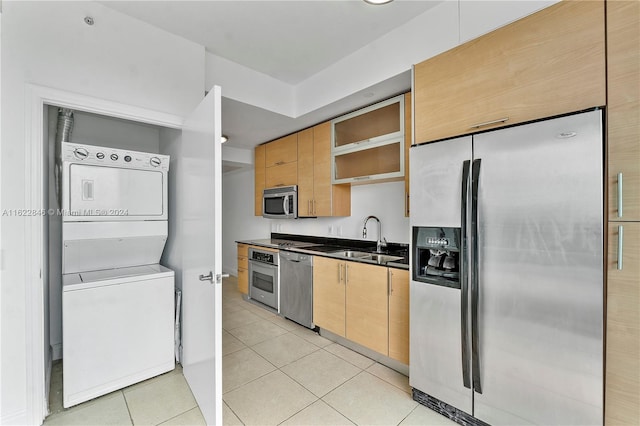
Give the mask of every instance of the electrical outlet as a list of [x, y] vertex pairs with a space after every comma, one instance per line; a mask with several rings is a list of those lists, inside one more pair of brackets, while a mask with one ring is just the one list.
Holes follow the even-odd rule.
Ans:
[[333, 235], [333, 225], [329, 225], [328, 228], [328, 235]]

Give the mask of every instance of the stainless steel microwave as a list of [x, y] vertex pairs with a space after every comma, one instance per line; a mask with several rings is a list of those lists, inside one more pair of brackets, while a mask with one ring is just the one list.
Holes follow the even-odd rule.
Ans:
[[262, 205], [263, 217], [274, 219], [294, 219], [298, 217], [297, 212], [297, 186], [287, 186], [264, 189], [263, 192], [263, 201]]

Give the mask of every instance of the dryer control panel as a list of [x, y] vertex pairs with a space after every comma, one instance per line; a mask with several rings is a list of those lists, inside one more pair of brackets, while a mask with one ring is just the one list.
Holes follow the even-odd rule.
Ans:
[[76, 143], [62, 142], [62, 161], [67, 162], [101, 165], [113, 167], [132, 168], [143, 170], [148, 170], [169, 171], [170, 156], [158, 154], [102, 147]]

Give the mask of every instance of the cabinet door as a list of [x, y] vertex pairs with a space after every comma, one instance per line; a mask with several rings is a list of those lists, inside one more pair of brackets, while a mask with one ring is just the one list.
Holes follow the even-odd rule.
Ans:
[[563, 1], [418, 64], [414, 69], [415, 107], [415, 141], [419, 143], [466, 134], [482, 130], [585, 109], [605, 104], [604, 1]]
[[[609, 169], [609, 219], [619, 221], [640, 221], [640, 47], [640, 1], [607, 1], [608, 104], [607, 111]], [[622, 197], [619, 197], [618, 185], [621, 185]]]
[[241, 293], [248, 294], [248, 244], [237, 244], [237, 259], [238, 281], [238, 289]]
[[404, 217], [410, 217], [410, 165], [409, 154], [412, 141], [412, 94], [410, 92], [405, 94], [405, 107], [404, 112], [405, 116], [404, 118], [405, 122], [404, 129], [405, 133], [404, 140], [404, 171], [405, 175], [404, 180], [405, 185], [404, 210]]
[[297, 161], [298, 154], [297, 151], [297, 134], [293, 134], [266, 144], [266, 151], [265, 164], [267, 168]]
[[297, 162], [292, 162], [266, 168], [265, 175], [266, 188], [295, 185], [297, 184]]
[[[608, 251], [607, 304], [605, 402], [605, 424], [610, 425], [637, 425], [640, 417], [640, 252], [640, 222], [624, 223], [609, 223]], [[619, 252], [619, 239], [622, 235], [622, 253]], [[622, 259], [622, 266], [618, 263]]]
[[297, 141], [298, 149], [297, 171], [298, 199], [298, 215], [302, 217], [315, 216], [313, 207], [314, 199], [314, 133], [313, 128], [309, 128], [298, 133]]
[[345, 263], [337, 260], [316, 256], [314, 259], [313, 278], [313, 318], [316, 325], [340, 336], [345, 338]]
[[263, 192], [266, 183], [265, 178], [265, 145], [260, 145], [255, 147], [254, 156], [254, 172], [255, 210], [255, 216], [262, 216], [262, 210]]
[[384, 355], [388, 355], [388, 287], [387, 268], [379, 266], [353, 262], [345, 262], [346, 276], [346, 338]]
[[332, 185], [331, 180], [331, 122], [325, 122], [313, 127], [314, 149], [314, 162], [313, 166], [314, 172], [314, 193], [313, 210], [315, 216], [349, 216], [351, 213], [351, 184]]
[[409, 271], [389, 268], [389, 357], [397, 360], [405, 364], [409, 365]]

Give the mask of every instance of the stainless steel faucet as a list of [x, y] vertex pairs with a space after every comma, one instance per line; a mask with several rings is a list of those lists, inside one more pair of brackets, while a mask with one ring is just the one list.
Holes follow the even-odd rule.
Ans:
[[375, 216], [371, 215], [366, 218], [364, 222], [362, 234], [363, 238], [367, 238], [367, 222], [371, 219], [376, 219], [378, 227], [377, 232], [378, 239], [377, 240], [376, 252], [380, 253], [382, 250], [382, 248], [387, 246], [387, 240], [381, 236], [381, 221]]

